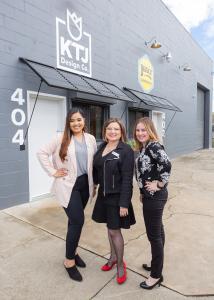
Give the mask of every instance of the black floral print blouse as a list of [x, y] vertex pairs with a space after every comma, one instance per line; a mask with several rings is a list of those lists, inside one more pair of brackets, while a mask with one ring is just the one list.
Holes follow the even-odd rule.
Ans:
[[147, 191], [144, 187], [145, 185], [145, 181], [150, 181], [157, 180], [165, 184], [163, 188], [164, 190], [167, 186], [171, 170], [171, 163], [165, 151], [163, 146], [158, 142], [149, 142], [144, 149], [142, 148], [136, 160], [136, 177], [140, 190], [141, 194], [152, 196], [156, 193]]

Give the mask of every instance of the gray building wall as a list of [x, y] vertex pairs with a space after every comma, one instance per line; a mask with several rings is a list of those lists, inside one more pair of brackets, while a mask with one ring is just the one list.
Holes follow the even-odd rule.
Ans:
[[[112, 1], [108, 0], [55, 1], [27, 0], [14, 1], [10, 0], [0, 0], [0, 131], [0, 208], [29, 201], [28, 172], [28, 150], [20, 152], [17, 144], [12, 144], [11, 139], [17, 129], [11, 122], [11, 111], [17, 107], [17, 103], [10, 101], [11, 96], [16, 88], [22, 88], [25, 100], [27, 90], [37, 90], [40, 82], [37, 76], [26, 66], [19, 61], [18, 57], [25, 57], [40, 62], [56, 66], [56, 17], [65, 19], [67, 9], [74, 11], [83, 18], [83, 26], [92, 36], [92, 77], [114, 83], [121, 87], [125, 86], [137, 90], [141, 90], [138, 80], [138, 59], [147, 53], [154, 67], [155, 81], [152, 93], [167, 98], [184, 111], [176, 114], [166, 134], [165, 143], [169, 154], [173, 156], [197, 150], [197, 98], [197, 84], [208, 90], [205, 101], [206, 138], [206, 147], [211, 146], [211, 112], [210, 97], [212, 100], [212, 61], [196, 43], [184, 28], [160, 0], [125, 0]], [[121, 116], [125, 108], [125, 102], [118, 103], [110, 107], [110, 116]], [[146, 46], [144, 42], [149, 40], [155, 35], [162, 45], [160, 49], [152, 49]], [[41, 92], [54, 93], [67, 96], [67, 91], [50, 88], [43, 84]], [[172, 53], [172, 60], [169, 64], [162, 59], [162, 55], [169, 51]], [[187, 62], [192, 68], [192, 72], [184, 72], [178, 67]], [[166, 127], [174, 113], [166, 110]], [[27, 106], [26, 101], [20, 108], [24, 110], [27, 116]], [[27, 121], [21, 128], [26, 129]], [[126, 122], [126, 113], [122, 117]]]

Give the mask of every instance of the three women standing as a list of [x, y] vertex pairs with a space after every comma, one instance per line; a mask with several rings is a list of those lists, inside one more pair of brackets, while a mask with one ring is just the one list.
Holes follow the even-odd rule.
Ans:
[[[77, 281], [81, 281], [82, 277], [76, 266], [85, 267], [86, 265], [77, 253], [77, 249], [84, 221], [84, 210], [89, 198], [95, 195], [96, 187], [99, 183], [99, 189], [92, 217], [95, 222], [107, 224], [108, 235], [111, 255], [107, 263], [100, 268], [104, 271], [109, 271], [117, 264], [117, 280], [118, 284], [125, 282], [127, 277], [126, 265], [123, 259], [124, 253], [124, 243], [121, 228], [127, 229], [136, 222], [131, 202], [133, 185], [132, 187], [134, 164], [134, 153], [130, 146], [126, 144], [126, 135], [124, 126], [119, 119], [113, 118], [106, 121], [103, 128], [103, 136], [104, 140], [96, 153], [96, 140], [92, 135], [85, 133], [85, 120], [83, 112], [77, 108], [73, 108], [67, 115], [64, 133], [59, 135], [49, 143], [40, 149], [38, 153], [38, 158], [42, 166], [47, 173], [55, 178], [52, 189], [63, 208], [68, 218], [68, 226], [66, 240], [66, 256], [64, 265], [70, 277]], [[168, 157], [159, 141], [152, 119], [145, 117], [138, 120], [135, 126], [134, 137], [140, 153], [136, 161], [136, 176], [140, 190], [143, 212], [147, 235], [151, 245], [152, 256], [151, 267], [143, 263], [143, 268], [151, 272], [150, 277], [139, 285], [143, 288], [150, 289], [163, 281], [162, 271], [163, 265], [165, 235], [162, 220], [163, 210], [168, 197], [167, 186], [171, 168], [171, 164]], [[49, 160], [52, 155], [52, 162]]]
[[94, 157], [94, 180], [95, 184], [99, 184], [99, 189], [92, 217], [93, 220], [99, 223], [106, 223], [107, 225], [108, 235], [111, 255], [107, 263], [101, 267], [101, 271], [110, 271], [116, 263], [117, 267], [117, 283], [121, 284], [126, 281], [127, 276], [126, 269], [126, 265], [123, 260], [124, 250], [124, 240], [121, 232], [121, 228], [127, 229], [136, 222], [131, 202], [132, 194], [132, 188], [134, 165], [134, 153], [130, 146], [125, 143], [126, 139], [125, 129], [120, 120], [116, 118], [113, 118], [106, 121], [103, 128], [103, 138], [106, 142], [102, 143]]
[[[73, 280], [82, 281], [82, 277], [76, 266], [82, 267], [86, 267], [85, 263], [80, 257], [77, 252], [77, 249], [84, 221], [84, 209], [88, 201], [89, 197], [93, 197], [95, 192], [93, 182], [93, 178], [92, 174], [93, 168], [93, 157], [96, 150], [96, 140], [93, 136], [85, 132], [85, 121], [84, 114], [79, 108], [73, 108], [67, 115], [64, 133], [59, 135], [46, 145], [41, 148], [37, 155], [42, 166], [49, 176], [54, 177], [54, 182], [52, 187], [52, 191], [64, 209], [68, 219], [68, 224], [66, 240], [66, 257], [64, 263], [64, 265], [69, 275]], [[52, 162], [49, 160], [52, 155]]]
[[144, 263], [142, 267], [151, 273], [148, 279], [140, 284], [141, 287], [145, 289], [151, 289], [155, 286], [163, 281], [162, 271], [163, 267], [165, 237], [162, 219], [163, 212], [168, 196], [167, 186], [171, 169], [171, 164], [163, 146], [160, 144], [156, 130], [151, 119], [147, 117], [137, 120], [135, 127], [134, 136], [137, 146], [140, 151], [140, 153], [136, 161], [136, 177], [140, 190], [141, 201], [143, 204], [143, 213], [147, 236], [151, 245], [152, 258], [151, 263], [151, 267]]

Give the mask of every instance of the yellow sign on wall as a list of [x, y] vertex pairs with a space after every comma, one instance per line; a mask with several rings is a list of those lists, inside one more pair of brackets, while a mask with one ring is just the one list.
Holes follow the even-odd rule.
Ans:
[[144, 92], [149, 92], [153, 89], [154, 85], [154, 71], [153, 66], [148, 56], [146, 55], [145, 55], [139, 59], [138, 62], [138, 80]]

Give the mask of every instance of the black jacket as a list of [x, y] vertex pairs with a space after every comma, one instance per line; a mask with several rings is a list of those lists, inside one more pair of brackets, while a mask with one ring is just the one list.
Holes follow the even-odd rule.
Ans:
[[118, 206], [128, 208], [131, 201], [132, 196], [133, 184], [134, 162], [134, 153], [130, 146], [120, 141], [117, 148], [107, 155], [106, 159], [104, 162], [102, 169], [98, 167], [97, 161], [101, 158], [102, 153], [107, 143], [105, 141], [99, 148], [94, 157], [93, 171], [93, 175], [94, 183], [100, 185], [103, 191], [104, 196], [112, 194], [119, 194], [119, 201]]

